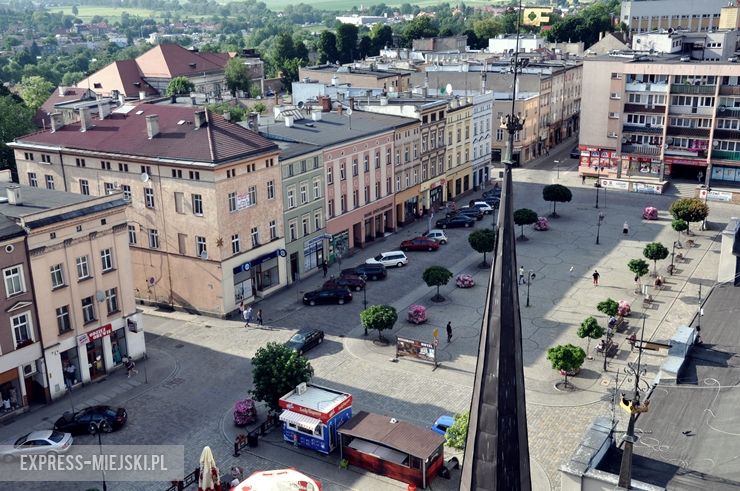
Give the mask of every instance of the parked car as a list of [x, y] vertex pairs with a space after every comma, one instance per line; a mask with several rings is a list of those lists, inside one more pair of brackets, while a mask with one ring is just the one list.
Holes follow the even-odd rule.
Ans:
[[477, 200], [471, 200], [469, 204], [469, 208], [477, 208], [481, 210], [485, 214], [490, 214], [494, 211], [494, 207], [485, 201]]
[[387, 252], [383, 252], [372, 258], [366, 260], [366, 264], [374, 264], [378, 263], [383, 265], [386, 267], [402, 267], [408, 263], [408, 259], [403, 251], [389, 251]]
[[356, 275], [345, 275], [338, 278], [333, 278], [327, 281], [323, 285], [323, 289], [342, 288], [346, 288], [350, 290], [358, 291], [362, 290], [365, 286], [365, 281], [360, 277]]
[[578, 144], [571, 149], [570, 154], [569, 153], [570, 158], [576, 158], [576, 159], [580, 158], [580, 152]]
[[5, 461], [10, 461], [23, 455], [40, 455], [59, 454], [66, 453], [73, 442], [73, 438], [70, 433], [50, 430], [43, 430], [39, 431], [34, 431], [19, 438], [13, 443], [9, 442], [5, 445], [0, 446], [0, 457]]
[[448, 429], [454, 422], [454, 417], [447, 415], [443, 415], [438, 418], [431, 427], [431, 430], [443, 436], [445, 436]]
[[380, 264], [367, 264], [363, 263], [355, 267], [344, 269], [340, 272], [340, 276], [366, 276], [368, 279], [373, 281], [378, 280], [385, 279], [387, 275], [387, 271], [384, 265]]
[[63, 416], [58, 419], [54, 425], [55, 430], [68, 432], [74, 434], [88, 433], [93, 435], [100, 431], [108, 433], [119, 429], [127, 422], [127, 414], [124, 408], [115, 408], [105, 405], [98, 405], [85, 408], [76, 412], [65, 412]]
[[463, 207], [458, 209], [456, 213], [458, 215], [465, 215], [471, 218], [478, 220], [483, 220], [484, 213], [478, 208]]
[[325, 289], [322, 289], [306, 292], [303, 297], [303, 303], [312, 306], [319, 304], [333, 304], [335, 303], [340, 305], [352, 301], [352, 293], [346, 288], [329, 288]]
[[400, 249], [405, 252], [410, 251], [435, 251], [439, 249], [440, 245], [436, 240], [421, 236], [423, 237], [418, 237], [408, 240], [403, 241], [400, 246]]
[[435, 227], [443, 229], [449, 228], [470, 227], [474, 226], [475, 220], [465, 215], [457, 214], [459, 215], [444, 218], [436, 221]]
[[421, 234], [425, 237], [430, 238], [438, 242], [443, 245], [447, 243], [448, 239], [444, 232], [444, 231], [437, 229], [433, 229]]
[[308, 350], [322, 343], [324, 338], [324, 333], [322, 330], [314, 328], [304, 328], [295, 333], [285, 344], [288, 347], [298, 352], [299, 355], [303, 355]]
[[500, 198], [501, 192], [501, 187], [494, 187], [483, 192], [482, 196], [484, 200], [488, 198], [496, 197]]
[[490, 196], [486, 198], [481, 199], [481, 200], [490, 206], [494, 209], [498, 209], [500, 205], [500, 196]]

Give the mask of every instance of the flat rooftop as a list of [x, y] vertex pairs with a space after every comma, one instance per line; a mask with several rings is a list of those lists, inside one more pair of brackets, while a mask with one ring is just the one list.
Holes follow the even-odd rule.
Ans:
[[371, 76], [379, 79], [392, 77], [403, 76], [411, 74], [412, 70], [390, 70], [380, 69], [358, 68], [350, 66], [318, 65], [319, 66], [303, 67], [302, 69], [307, 71], [314, 72], [335, 73], [340, 75], [343, 74], [348, 74], [366, 76]]
[[351, 395], [347, 393], [343, 393], [316, 386], [308, 385], [306, 391], [299, 395], [296, 391], [280, 398], [285, 402], [314, 410], [320, 412], [328, 412], [348, 399]]

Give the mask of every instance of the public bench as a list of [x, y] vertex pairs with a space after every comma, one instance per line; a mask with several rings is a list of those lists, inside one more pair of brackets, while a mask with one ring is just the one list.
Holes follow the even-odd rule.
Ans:
[[634, 346], [639, 349], [655, 351], [658, 351], [662, 349], [668, 349], [673, 346], [670, 344], [652, 341], [636, 341]]

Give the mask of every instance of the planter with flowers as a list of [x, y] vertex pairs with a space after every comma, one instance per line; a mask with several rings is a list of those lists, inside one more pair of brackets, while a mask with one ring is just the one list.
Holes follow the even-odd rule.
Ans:
[[643, 215], [643, 219], [650, 220], [657, 220], [658, 218], [658, 209], [654, 207], [649, 206], [644, 209]]
[[539, 217], [538, 218], [534, 225], [534, 229], [537, 231], [545, 231], [549, 230], [549, 223], [546, 217]]
[[408, 321], [415, 324], [421, 324], [427, 321], [427, 315], [426, 308], [421, 305], [414, 304], [410, 306], [408, 311], [407, 318]]
[[618, 304], [618, 316], [622, 317], [626, 317], [630, 315], [631, 311], [631, 306], [628, 302], [624, 300], [620, 300]]
[[462, 288], [471, 288], [476, 284], [472, 276], [468, 274], [459, 274], [456, 278], [455, 282], [457, 287]]
[[255, 422], [257, 419], [257, 411], [253, 399], [237, 400], [234, 406], [234, 424], [237, 426], [242, 427]]

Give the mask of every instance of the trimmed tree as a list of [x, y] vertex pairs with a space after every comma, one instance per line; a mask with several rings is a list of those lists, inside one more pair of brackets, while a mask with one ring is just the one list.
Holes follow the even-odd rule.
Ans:
[[252, 367], [253, 389], [249, 392], [255, 399], [265, 402], [272, 412], [279, 412], [279, 399], [300, 384], [309, 382], [315, 372], [307, 359], [300, 355], [294, 350], [281, 343], [270, 342], [265, 346], [258, 349], [252, 359]]
[[246, 65], [242, 62], [240, 58], [233, 58], [228, 61], [224, 69], [225, 78], [227, 87], [233, 96], [236, 97], [239, 90], [249, 93], [251, 82], [249, 75], [249, 71]]
[[674, 231], [676, 231], [678, 235], [677, 242], [678, 245], [681, 246], [680, 240], [681, 232], [684, 232], [688, 230], [689, 226], [688, 222], [682, 219], [678, 218], [673, 218], [671, 225]]
[[586, 357], [585, 351], [580, 347], [569, 344], [552, 347], [547, 350], [547, 358], [551, 363], [552, 368], [564, 374], [564, 382], [567, 387], [568, 384], [568, 373], [574, 372], [580, 368], [584, 362]]
[[649, 271], [649, 265], [645, 260], [641, 259], [633, 259], [628, 262], [628, 267], [631, 272], [637, 277], [638, 285], [641, 285], [641, 277], [647, 275]]
[[[683, 220], [689, 223], [698, 222], [705, 220], [709, 212], [709, 208], [707, 204], [698, 198], [681, 198], [674, 202], [669, 209], [669, 211], [674, 218]], [[689, 229], [687, 227], [687, 234]]]
[[654, 275], [657, 276], [657, 261], [662, 260], [668, 257], [669, 253], [668, 249], [659, 242], [653, 242], [646, 245], [643, 251], [643, 255], [648, 259], [654, 261]]
[[483, 261], [479, 266], [482, 268], [488, 267], [488, 263], [486, 261], [486, 254], [493, 251], [496, 237], [495, 233], [492, 229], [486, 228], [484, 229], [480, 229], [473, 232], [469, 235], [468, 240], [470, 245], [475, 251], [483, 254]]
[[378, 330], [378, 339], [383, 341], [382, 331], [392, 329], [398, 318], [397, 310], [393, 307], [388, 305], [373, 305], [360, 312], [361, 325], [366, 329]]
[[559, 217], [556, 211], [556, 204], [559, 202], [563, 203], [572, 201], [572, 192], [565, 186], [558, 184], [544, 186], [542, 193], [543, 198], [545, 201], [549, 201], [553, 203], [553, 208], [552, 213], [548, 216], [555, 218]]
[[537, 221], [538, 217], [537, 213], [530, 209], [523, 208], [514, 211], [513, 217], [515, 224], [521, 226], [521, 234], [518, 240], [528, 240], [525, 236], [523, 230], [524, 226], [533, 224]]
[[598, 323], [596, 319], [592, 316], [588, 316], [581, 324], [577, 332], [578, 337], [582, 339], [585, 338], [587, 339], [587, 354], [590, 350], [590, 339], [597, 339], [603, 336], [605, 331]]
[[608, 297], [608, 299], [597, 304], [597, 310], [602, 313], [610, 317], [617, 316], [619, 304], [614, 300]]
[[183, 94], [187, 94], [191, 93], [194, 89], [194, 85], [187, 77], [179, 76], [172, 79], [168, 85], [166, 91], [166, 95], [171, 97]]
[[462, 414], [455, 414], [453, 424], [448, 429], [445, 436], [447, 446], [459, 450], [463, 450], [465, 446], [469, 424], [469, 413], [467, 412]]
[[439, 290], [440, 286], [446, 285], [454, 274], [443, 266], [433, 266], [426, 269], [423, 274], [423, 279], [427, 286], [437, 288], [436, 293], [431, 300], [435, 302], [440, 302], [446, 300], [440, 295]]

